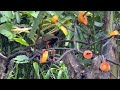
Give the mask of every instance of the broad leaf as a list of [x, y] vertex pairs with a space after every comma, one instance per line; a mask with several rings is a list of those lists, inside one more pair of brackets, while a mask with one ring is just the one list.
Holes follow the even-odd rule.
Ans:
[[30, 32], [30, 38], [33, 38], [38, 27], [38, 26], [40, 23], [43, 17], [45, 11], [41, 11], [41, 13], [40, 11], [36, 19]]
[[14, 34], [13, 34], [9, 31], [5, 29], [1, 29], [0, 31], [0, 35], [1, 34], [5, 36], [10, 40], [12, 40], [14, 38]]
[[23, 45], [28, 46], [29, 44], [22, 38], [14, 38], [15, 41]]
[[40, 79], [39, 68], [39, 67], [38, 63], [34, 62], [33, 65], [35, 72], [38, 78], [39, 79]]
[[14, 62], [19, 63], [28, 63], [29, 61], [28, 62], [29, 58], [25, 55], [19, 55], [13, 59], [16, 61]]

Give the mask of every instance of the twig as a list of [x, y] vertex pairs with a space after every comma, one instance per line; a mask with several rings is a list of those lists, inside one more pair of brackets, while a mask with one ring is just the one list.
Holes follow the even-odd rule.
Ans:
[[117, 79], [119, 79], [110, 71], [109, 71], [111, 74], [112, 75]]
[[116, 62], [109, 60], [105, 60], [108, 61], [116, 65], [120, 66], [120, 64]]
[[71, 49], [69, 50], [68, 50], [63, 54], [61, 56], [55, 63], [58, 63], [67, 53], [75, 50], [76, 49]]
[[19, 55], [26, 55], [27, 54], [26, 51], [20, 51], [18, 52], [17, 52], [9, 56], [7, 59], [8, 63], [12, 58], [14, 58]]
[[0, 59], [6, 60], [7, 58], [7, 57], [0, 53]]
[[73, 48], [62, 48], [58, 47], [60, 48], [50, 48], [47, 50], [54, 50], [52, 49], [61, 50], [68, 50]]
[[81, 54], [83, 54], [83, 51], [79, 50], [76, 50]]
[[[55, 43], [65, 42], [69, 42], [73, 43], [74, 41], [72, 40], [60, 40]], [[82, 41], [74, 40], [76, 41], [75, 42], [84, 44], [88, 45], [88, 43]]]
[[113, 38], [112, 36], [103, 46], [103, 49]]
[[99, 43], [105, 40], [112, 38], [112, 36], [110, 37], [104, 38], [97, 41], [91, 43], [85, 47], [83, 48], [88, 48], [90, 46], [96, 43]]

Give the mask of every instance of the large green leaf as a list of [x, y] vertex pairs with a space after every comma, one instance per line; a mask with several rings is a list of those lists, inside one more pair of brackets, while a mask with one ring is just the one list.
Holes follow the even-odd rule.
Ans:
[[10, 40], [12, 40], [14, 38], [14, 34], [9, 31], [5, 29], [1, 29], [0, 31], [0, 35], [1, 34], [5, 36]]
[[29, 61], [29, 57], [28, 57], [25, 55], [19, 55], [13, 59], [16, 61], [14, 62], [19, 63], [28, 63]]
[[14, 38], [15, 41], [23, 45], [28, 46], [30, 45], [22, 38]]
[[34, 38], [35, 33], [38, 27], [38, 26], [40, 23], [43, 17], [45, 11], [40, 11], [36, 19], [30, 32], [30, 37], [31, 39]]
[[0, 12], [2, 16], [0, 20], [1, 22], [12, 21], [10, 20], [14, 18], [14, 16], [13, 14], [15, 14], [11, 11], [2, 11]]
[[39, 67], [38, 63], [34, 62], [33, 65], [35, 72], [38, 78], [39, 79], [40, 79], [39, 68]]

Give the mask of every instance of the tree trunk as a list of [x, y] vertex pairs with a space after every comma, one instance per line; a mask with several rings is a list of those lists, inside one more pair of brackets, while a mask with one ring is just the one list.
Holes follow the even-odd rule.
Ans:
[[[111, 60], [115, 62], [118, 62], [118, 55], [117, 46], [115, 38], [113, 38], [109, 41], [107, 42], [109, 43], [105, 45], [105, 44], [107, 41], [103, 42], [102, 50], [102, 54], [107, 58], [105, 59]], [[113, 32], [113, 11], [104, 11], [104, 32], [108, 35], [104, 37], [110, 36], [109, 35], [112, 30]], [[118, 74], [118, 70], [116, 65], [111, 64], [111, 71], [117, 78]], [[112, 76], [109, 78], [114, 79], [114, 77]]]

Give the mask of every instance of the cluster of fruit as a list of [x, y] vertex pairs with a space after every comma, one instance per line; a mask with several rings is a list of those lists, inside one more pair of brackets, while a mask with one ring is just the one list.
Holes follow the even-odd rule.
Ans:
[[[80, 11], [78, 17], [78, 22], [82, 24], [87, 25], [88, 24], [88, 20], [86, 15], [84, 11]], [[54, 16], [51, 18], [51, 22], [52, 24], [56, 24], [58, 21], [58, 16], [54, 15], [56, 16]]]
[[[105, 72], [110, 71], [110, 65], [107, 61], [103, 61], [100, 65], [100, 70], [104, 71]], [[88, 50], [85, 50], [83, 54], [84, 58], [89, 59], [90, 59], [94, 56], [93, 55], [92, 51]]]
[[[84, 11], [80, 11], [77, 19], [80, 24], [88, 25], [88, 21], [87, 16]], [[107, 61], [103, 61], [102, 63], [101, 61], [100, 67], [99, 65], [100, 70], [106, 72], [110, 71], [110, 65]], [[46, 50], [45, 49], [42, 53], [42, 57], [40, 59], [40, 63], [46, 63], [48, 56], [48, 51]], [[92, 51], [88, 50], [85, 50], [83, 53], [84, 58], [89, 59], [90, 59], [94, 56], [93, 55]], [[56, 16], [54, 16], [51, 18], [51, 22], [52, 24], [56, 24], [58, 21], [58, 16], [54, 15]], [[110, 35], [110, 36], [114, 36], [119, 35], [119, 32], [116, 30], [115, 30], [111, 32]]]

